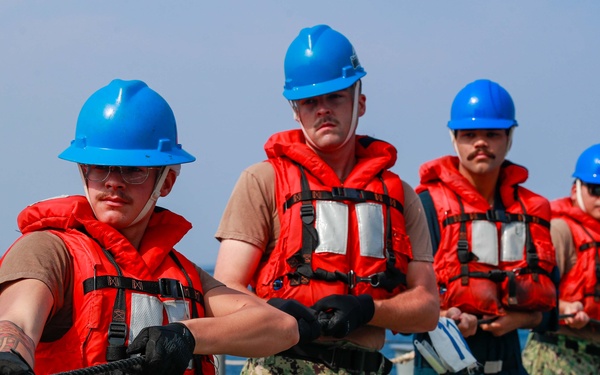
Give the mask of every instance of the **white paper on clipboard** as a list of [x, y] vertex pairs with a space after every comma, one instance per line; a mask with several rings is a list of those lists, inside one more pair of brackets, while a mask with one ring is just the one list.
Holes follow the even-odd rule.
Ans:
[[443, 317], [439, 319], [438, 324], [435, 330], [428, 332], [434, 350], [446, 369], [452, 372], [457, 372], [466, 369], [472, 369], [477, 367], [477, 362], [470, 350], [465, 340], [455, 322], [451, 319]]

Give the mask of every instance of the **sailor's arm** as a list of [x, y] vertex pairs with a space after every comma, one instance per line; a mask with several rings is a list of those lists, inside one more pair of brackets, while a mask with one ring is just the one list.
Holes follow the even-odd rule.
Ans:
[[194, 334], [196, 341], [196, 352], [207, 354], [227, 353], [240, 356], [253, 357], [258, 357], [271, 355], [287, 349], [297, 343], [299, 339], [298, 325], [295, 318], [269, 305], [254, 295], [250, 295], [222, 286], [210, 290], [205, 296], [207, 318], [201, 319], [193, 319], [184, 322]]
[[221, 241], [214, 273], [215, 278], [231, 288], [247, 294], [253, 294], [248, 288], [251, 279], [256, 271], [263, 252], [256, 246], [249, 243], [237, 240], [225, 239]]
[[22, 279], [2, 286], [0, 290], [0, 352], [9, 352], [13, 350], [19, 353], [33, 369], [35, 348], [39, 341], [44, 327], [53, 305], [53, 296], [49, 289], [43, 282], [33, 279]]
[[375, 301], [375, 315], [369, 324], [387, 328], [397, 332], [408, 333], [424, 332], [432, 330], [436, 327], [440, 315], [439, 295], [435, 273], [433, 269], [433, 254], [430, 233], [422, 203], [412, 188], [403, 181], [405, 200], [405, 215], [406, 233], [410, 239], [413, 255], [413, 260], [409, 262], [407, 273], [407, 290], [387, 300]]
[[408, 289], [405, 291], [389, 299], [375, 301], [375, 312], [373, 318], [369, 324], [389, 329], [397, 332], [408, 333], [424, 332], [434, 330], [439, 319], [440, 310], [437, 286], [432, 264], [428, 262], [413, 261], [408, 264], [407, 281]]

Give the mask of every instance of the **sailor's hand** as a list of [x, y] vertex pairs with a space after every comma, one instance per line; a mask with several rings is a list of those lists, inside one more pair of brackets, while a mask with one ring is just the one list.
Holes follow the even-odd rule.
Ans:
[[195, 340], [192, 334], [184, 324], [180, 323], [171, 323], [164, 326], [157, 326], [147, 327], [143, 329], [129, 346], [127, 350], [127, 354], [141, 354], [145, 355], [145, 359], [143, 375], [156, 375], [183, 374], [193, 357], [193, 353], [195, 348]]
[[454, 321], [455, 321], [463, 337], [467, 337], [471, 336], [475, 334], [477, 330], [478, 324], [477, 316], [463, 312], [456, 307], [450, 307], [445, 313], [445, 317]]
[[321, 327], [317, 319], [317, 311], [303, 305], [299, 302], [293, 299], [271, 298], [267, 303], [288, 314], [296, 318], [298, 325], [299, 334], [300, 338], [299, 342], [305, 343], [310, 342], [316, 339], [320, 336]]
[[346, 336], [357, 328], [367, 324], [373, 317], [375, 310], [373, 298], [367, 294], [363, 294], [358, 296], [348, 295], [333, 295], [325, 297], [318, 301], [313, 305], [313, 309], [318, 311], [318, 317], [323, 333], [328, 336], [332, 336], [338, 338], [342, 338]]
[[34, 372], [28, 364], [18, 352], [12, 350], [8, 352], [0, 352], [0, 375], [34, 375]]
[[589, 315], [585, 312], [583, 304], [579, 301], [573, 302], [569, 302], [561, 300], [559, 302], [559, 308], [562, 313], [566, 316], [564, 320], [565, 324], [572, 328], [576, 329], [580, 329], [584, 327], [589, 323], [590, 319]]
[[[498, 316], [491, 322], [479, 325], [479, 329], [489, 332], [494, 336], [499, 337], [517, 329], [525, 329], [534, 328], [539, 325], [542, 319], [542, 313], [538, 311], [522, 311], [506, 310], [505, 315]], [[486, 319], [485, 314], [483, 319]]]

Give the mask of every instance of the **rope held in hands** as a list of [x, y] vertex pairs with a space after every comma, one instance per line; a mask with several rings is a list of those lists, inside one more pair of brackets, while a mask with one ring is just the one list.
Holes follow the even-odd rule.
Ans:
[[146, 356], [138, 356], [136, 357], [128, 358], [94, 366], [89, 367], [55, 374], [53, 375], [93, 375], [105, 373], [105, 372], [115, 370], [123, 370], [132, 367], [136, 365], [143, 365]]

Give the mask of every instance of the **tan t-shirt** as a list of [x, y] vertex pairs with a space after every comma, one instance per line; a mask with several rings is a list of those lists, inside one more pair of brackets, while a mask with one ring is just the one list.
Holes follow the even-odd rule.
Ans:
[[[46, 325], [42, 339], [47, 340], [58, 337], [70, 327], [73, 307], [73, 268], [71, 256], [64, 243], [60, 238], [48, 232], [40, 231], [26, 234], [17, 241], [6, 255], [0, 268], [0, 289], [7, 283], [23, 279], [34, 279], [39, 280], [46, 284], [54, 297], [54, 302], [49, 321]], [[204, 294], [215, 287], [224, 286], [200, 268], [196, 267], [200, 277]]]
[[[557, 261], [557, 265], [559, 269], [562, 282], [562, 277], [573, 268], [577, 261], [577, 250], [568, 224], [562, 219], [551, 219], [551, 228], [550, 230], [553, 244], [555, 248]], [[560, 325], [559, 333], [593, 341], [596, 345], [600, 345], [600, 332], [592, 332], [591, 323], [587, 326], [581, 329], [574, 329], [564, 325]]]
[[[231, 239], [246, 242], [261, 248], [267, 256], [274, 248], [280, 232], [280, 224], [275, 199], [275, 173], [271, 164], [266, 161], [252, 165], [243, 171], [233, 190], [229, 201], [225, 209], [215, 236], [218, 240]], [[409, 185], [403, 181], [404, 194], [405, 198], [404, 207], [404, 213], [406, 224], [406, 230], [411, 242], [413, 254], [413, 259], [418, 261], [433, 262], [432, 246], [426, 220], [421, 202], [417, 195]]]
[[552, 240], [556, 253], [557, 265], [559, 269], [561, 278], [568, 272], [570, 271], [577, 261], [577, 253], [570, 229], [567, 223], [562, 219], [551, 219], [551, 227], [550, 231]]

